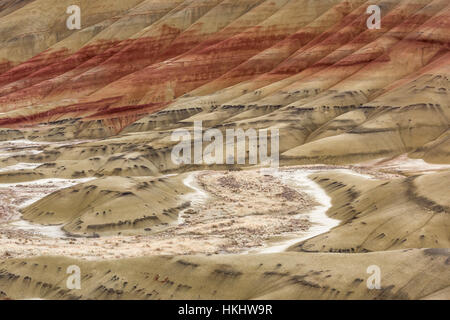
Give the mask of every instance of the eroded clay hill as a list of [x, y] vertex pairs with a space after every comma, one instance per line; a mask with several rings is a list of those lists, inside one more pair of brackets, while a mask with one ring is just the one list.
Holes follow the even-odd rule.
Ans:
[[[171, 129], [192, 126], [194, 120], [202, 120], [205, 127], [230, 128], [278, 128], [280, 132], [280, 150], [285, 163], [345, 163], [409, 153], [414, 157], [425, 157], [432, 162], [449, 162], [448, 146], [450, 67], [450, 6], [447, 0], [387, 0], [371, 2], [382, 9], [381, 29], [368, 29], [366, 12], [369, 2], [363, 0], [244, 0], [194, 0], [66, 1], [35, 0], [31, 1], [6, 1], [0, 8], [0, 123], [2, 140], [21, 138], [55, 140], [103, 138], [108, 149], [101, 156], [105, 157], [125, 151], [122, 144], [133, 144], [138, 153], [160, 169], [171, 167], [164, 154], [170, 144]], [[65, 24], [68, 3], [81, 6], [82, 30], [68, 30]], [[69, 161], [71, 150], [52, 150], [45, 160]], [[114, 171], [101, 158], [94, 167], [93, 173]], [[83, 157], [100, 156], [87, 145]], [[151, 151], [142, 150], [148, 142], [152, 145]]]
[[[0, 230], [0, 239], [5, 249], [0, 261], [0, 298], [123, 299], [198, 298], [243, 299], [284, 298], [293, 299], [409, 299], [450, 298], [449, 256], [450, 114], [450, 2], [445, 0], [2, 0], [0, 6], [0, 152], [0, 183], [5, 191], [0, 208], [4, 218], [20, 213], [20, 222], [50, 228], [61, 226], [64, 239], [14, 238], [12, 225]], [[331, 206], [325, 214], [339, 221], [333, 228], [272, 254], [227, 254], [214, 249], [208, 257], [173, 250], [173, 255], [154, 255], [151, 247], [142, 255], [118, 256], [111, 262], [109, 239], [115, 234], [119, 250], [133, 246], [127, 237], [147, 247], [148, 236], [163, 236], [168, 225], [183, 224], [181, 212], [191, 205], [185, 171], [238, 169], [244, 178], [251, 166], [248, 162], [243, 165], [175, 164], [172, 158], [174, 129], [182, 129], [192, 132], [200, 120], [204, 129], [279, 129], [280, 167], [315, 168], [310, 177], [330, 196]], [[83, 291], [64, 289], [66, 267], [75, 263], [83, 268]], [[365, 284], [367, 265], [379, 265], [383, 270], [383, 290], [370, 291]], [[26, 194], [35, 196], [45, 181], [57, 178], [73, 181], [63, 189], [49, 185], [38, 201], [19, 207]], [[68, 30], [66, 8], [72, 4], [81, 7], [81, 29]], [[368, 29], [368, 5], [377, 5], [381, 10], [381, 29]], [[204, 213], [191, 210], [203, 228], [228, 227], [203, 224]], [[220, 211], [233, 200], [217, 200]], [[83, 258], [72, 256], [67, 249], [80, 250]], [[257, 206], [248, 212], [262, 219]], [[357, 175], [360, 170], [379, 174], [372, 176]], [[246, 189], [249, 202], [259, 200]], [[202, 238], [194, 238], [202, 247], [207, 245]], [[95, 255], [96, 261], [84, 260]], [[205, 183], [198, 186], [209, 191]]]
[[[142, 258], [117, 260], [113, 263], [106, 261], [83, 261], [60, 257], [39, 257], [31, 259], [13, 259], [0, 262], [0, 284], [3, 289], [0, 293], [0, 297], [27, 298], [42, 297], [46, 299], [284, 299], [366, 299], [445, 299], [449, 293], [449, 256], [448, 249], [413, 249], [407, 250], [358, 254], [316, 254], [312, 261], [309, 254], [288, 252], [276, 254], [256, 255], [234, 255], [222, 256], [216, 260], [199, 256], [155, 256]], [[384, 272], [382, 290], [367, 290], [365, 283], [366, 265], [379, 265]], [[78, 264], [84, 272], [82, 290], [69, 290], [65, 288], [66, 275], [64, 271], [72, 264]]]

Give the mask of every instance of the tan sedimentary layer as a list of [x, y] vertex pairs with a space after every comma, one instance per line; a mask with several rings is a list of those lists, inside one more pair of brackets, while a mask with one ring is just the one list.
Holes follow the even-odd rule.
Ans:
[[[449, 285], [449, 249], [411, 249], [384, 252], [347, 254], [343, 253], [301, 253], [293, 252], [259, 255], [234, 255], [210, 257], [186, 256], [156, 256], [142, 258], [95, 262], [88, 262], [62, 257], [40, 257], [29, 259], [12, 259], [0, 262], [0, 272], [1, 296], [7, 298], [82, 299], [281, 299], [418, 299], [432, 297], [445, 298]], [[66, 290], [67, 268], [71, 265], [78, 265], [81, 270], [81, 290]], [[366, 283], [368, 276], [366, 269], [372, 265], [379, 266], [382, 271], [382, 286], [380, 290], [369, 290]]]

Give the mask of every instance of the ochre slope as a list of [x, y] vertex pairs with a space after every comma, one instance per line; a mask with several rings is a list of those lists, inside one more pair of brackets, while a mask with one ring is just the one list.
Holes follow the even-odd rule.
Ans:
[[[125, 46], [130, 43], [129, 38], [142, 29], [157, 21], [181, 3], [181, 0], [160, 2], [153, 0], [146, 0], [122, 15], [116, 15], [109, 19], [100, 22], [90, 27], [84, 28], [60, 41], [44, 52], [4, 74], [0, 75], [0, 84], [8, 84], [1, 88], [0, 95], [5, 95], [66, 73], [66, 77], [58, 81], [67, 81], [102, 62]], [[55, 86], [55, 82], [49, 82], [48, 84]]]
[[[4, 61], [3, 64], [8, 64], [14, 66], [36, 55], [49, 48], [56, 43], [74, 33], [66, 27], [66, 20], [68, 16], [65, 10], [71, 5], [77, 5], [83, 8], [83, 26], [86, 28], [101, 22], [123, 12], [142, 1], [143, 0], [134, 0], [118, 2], [113, 0], [107, 0], [102, 2], [83, 0], [77, 0], [73, 1], [65, 0], [55, 2], [51, 0], [35, 0], [18, 9], [4, 17], [0, 21], [0, 41], [2, 44], [0, 51], [0, 61]], [[46, 55], [36, 60], [45, 60], [50, 62], [53, 60]]]
[[[85, 299], [419, 299], [445, 295], [450, 285], [448, 249], [415, 249], [391, 251], [384, 253], [329, 254], [323, 253], [315, 254], [288, 252], [284, 253], [257, 255], [233, 255], [214, 257], [188, 256], [158, 256], [110, 261], [87, 261], [58, 257], [40, 257], [29, 259], [12, 259], [0, 262], [0, 295], [4, 298]], [[82, 290], [66, 290], [67, 275], [66, 271], [69, 265], [78, 265], [82, 271]], [[367, 267], [372, 265], [380, 266], [382, 273], [382, 290], [369, 290], [366, 285]]]
[[180, 196], [188, 190], [176, 179], [160, 178], [131, 178], [107, 177], [60, 190], [27, 207], [23, 212], [24, 219], [47, 225], [64, 224], [63, 230], [73, 235], [87, 236], [100, 235], [106, 235], [110, 233], [135, 234], [140, 230], [145, 233], [156, 232], [177, 219], [178, 213], [187, 204], [182, 202]]
[[[188, 125], [194, 120], [205, 120], [207, 126], [222, 125], [245, 128], [280, 128], [282, 140], [280, 148], [286, 161], [299, 163], [323, 161], [346, 162], [413, 151], [435, 140], [448, 129], [446, 114], [448, 50], [448, 28], [449, 4], [443, 0], [378, 1], [383, 13], [382, 29], [367, 30], [367, 2], [360, 0], [347, 1], [329, 0], [313, 5], [307, 0], [249, 1], [169, 1], [148, 0], [129, 4], [110, 16], [53, 44], [51, 52], [66, 52], [52, 59], [38, 56], [0, 76], [0, 85], [1, 126], [16, 128], [28, 124], [83, 118], [81, 128], [91, 128], [97, 119], [104, 128], [103, 137], [115, 132], [145, 131], [153, 126], [154, 116], [130, 123], [160, 109], [177, 110], [175, 119]], [[442, 77], [437, 94], [415, 91], [410, 101], [434, 99], [439, 109], [396, 108], [409, 105], [404, 101], [398, 104], [398, 96], [404, 96], [411, 86], [437, 74]], [[420, 122], [411, 133], [411, 123], [395, 124], [409, 117], [434, 120], [426, 129]], [[351, 139], [356, 149], [350, 152], [334, 147], [348, 144]], [[79, 129], [75, 135], [83, 136], [87, 133]], [[382, 126], [386, 132], [380, 132], [379, 123], [386, 123]], [[62, 125], [67, 134], [74, 131]], [[167, 112], [156, 116], [168, 117]], [[28, 16], [29, 9], [21, 14]], [[88, 14], [98, 9], [93, 7]]]
[[328, 232], [294, 246], [290, 249], [311, 252], [367, 252], [393, 250], [409, 248], [448, 248], [450, 244], [448, 229], [450, 205], [447, 195], [447, 186], [450, 180], [450, 171], [395, 179], [391, 181], [384, 181], [380, 180], [368, 181], [362, 178], [339, 174], [325, 176], [320, 174], [314, 176], [314, 180], [326, 189], [333, 197], [333, 205], [326, 214], [341, 221], [341, 225]]
[[[278, 129], [281, 165], [316, 164], [383, 163], [392, 164], [377, 172], [383, 179], [370, 179], [329, 170], [328, 166], [309, 166], [324, 171], [310, 176], [333, 198], [328, 215], [341, 221], [337, 227], [290, 247], [288, 252], [269, 254], [192, 256], [148, 256], [136, 259], [89, 261], [57, 257], [12, 259], [6, 254], [0, 261], [0, 298], [123, 299], [199, 298], [244, 299], [282, 298], [287, 299], [410, 299], [449, 298], [449, 213], [448, 188], [450, 176], [447, 166], [432, 166], [420, 160], [449, 164], [450, 78], [450, 5], [447, 0], [202, 0], [56, 1], [44, 0], [25, 1], [5, 0], [0, 5], [0, 141], [16, 140], [0, 158], [0, 183], [19, 183], [48, 178], [76, 179], [93, 178], [87, 182], [54, 192], [21, 210], [26, 224], [61, 225], [67, 235], [85, 241], [110, 240], [114, 235], [149, 241], [145, 235], [157, 236], [169, 226], [179, 225], [179, 212], [187, 206], [184, 195], [193, 191], [183, 185], [184, 172], [205, 169], [245, 170], [250, 165], [177, 165], [171, 159], [173, 131], [182, 128], [192, 133], [194, 121], [202, 121], [203, 129]], [[83, 273], [83, 290], [73, 292], [65, 287], [67, 265], [79, 264]], [[73, 4], [81, 5], [83, 29], [70, 31], [65, 27], [66, 7]], [[382, 268], [382, 290], [369, 290], [365, 283], [370, 264]], [[367, 6], [374, 4], [382, 9], [381, 29], [367, 29]], [[413, 164], [418, 171], [394, 168]], [[11, 241], [7, 233], [0, 233], [0, 239]], [[59, 244], [72, 238], [55, 239]]]

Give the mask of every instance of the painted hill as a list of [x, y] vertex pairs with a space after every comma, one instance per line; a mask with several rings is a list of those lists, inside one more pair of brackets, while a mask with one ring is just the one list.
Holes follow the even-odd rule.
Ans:
[[[446, 0], [26, 0], [2, 0], [0, 6], [0, 192], [0, 298], [157, 299], [161, 298], [282, 299], [425, 299], [450, 297], [449, 267], [450, 101], [450, 2]], [[186, 231], [181, 212], [192, 205], [184, 195], [211, 187], [205, 183], [195, 186], [184, 183], [189, 171], [210, 170], [236, 171], [244, 177], [256, 168], [248, 164], [175, 164], [171, 157], [174, 143], [171, 136], [178, 128], [193, 133], [198, 120], [206, 128], [225, 134], [227, 129], [278, 130], [281, 169], [315, 171], [305, 178], [329, 196], [331, 203], [323, 214], [338, 220], [330, 230], [290, 245], [278, 253], [244, 255], [226, 251], [225, 240], [236, 243], [259, 226], [263, 201], [250, 208], [224, 193], [211, 196], [215, 202], [203, 208], [211, 217], [191, 208], [190, 215], [205, 218], [198, 225], [222, 232], [210, 243], [204, 240], [205, 232], [197, 225]], [[275, 184], [276, 175], [265, 175], [246, 191], [252, 201], [277, 185], [280, 207], [288, 202], [290, 207], [270, 214], [297, 215], [300, 207], [290, 208], [299, 196], [286, 185]], [[86, 286], [79, 292], [64, 289], [65, 266], [79, 263], [85, 271]], [[370, 291], [363, 282], [370, 263], [383, 267], [383, 291]], [[14, 224], [1, 222], [14, 215], [28, 228], [60, 228], [61, 238], [14, 229]], [[81, 7], [81, 29], [69, 30], [66, 26], [68, 5]], [[230, 202], [244, 224], [213, 222]], [[368, 5], [378, 5], [381, 10], [381, 29], [368, 29]], [[165, 249], [179, 246], [178, 239], [188, 242], [182, 254], [154, 254], [153, 247], [167, 240]], [[214, 180], [234, 195], [244, 188], [229, 176]], [[192, 244], [209, 248], [207, 252], [187, 249]], [[167, 232], [169, 226], [176, 229], [178, 238]], [[226, 236], [232, 229], [237, 239]], [[85, 261], [93, 257], [100, 261]]]
[[[82, 8], [83, 26], [82, 30], [67, 30], [64, 23], [67, 1], [60, 1], [56, 7], [47, 0], [34, 0], [27, 4], [11, 2], [4, 5], [0, 36], [3, 71], [0, 76], [0, 127], [19, 129], [31, 124], [47, 123], [35, 136], [56, 139], [102, 137], [132, 132], [145, 132], [154, 128], [155, 122], [171, 122], [174, 126], [189, 125], [192, 120], [207, 120], [207, 125], [246, 128], [280, 128], [282, 157], [289, 163], [328, 162], [349, 162], [416, 151], [431, 145], [448, 130], [450, 61], [448, 28], [450, 9], [446, 0], [390, 0], [378, 1], [382, 11], [382, 28], [367, 29], [367, 2], [362, 0], [341, 1], [327, 0], [312, 4], [309, 0], [245, 1], [159, 1], [155, 0], [112, 2], [74, 1]], [[449, 159], [447, 153], [435, 160]], [[36, 24], [24, 24], [25, 19]]]

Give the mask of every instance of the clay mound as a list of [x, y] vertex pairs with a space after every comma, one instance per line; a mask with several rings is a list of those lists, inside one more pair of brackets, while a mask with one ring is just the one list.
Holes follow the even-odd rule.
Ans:
[[[280, 130], [281, 164], [305, 164], [316, 163], [345, 164], [406, 154], [432, 162], [448, 163], [447, 140], [449, 124], [450, 56], [448, 52], [449, 37], [446, 31], [450, 7], [446, 0], [382, 1], [383, 21], [381, 29], [367, 30], [367, 2], [358, 0], [347, 1], [331, 0], [312, 5], [307, 0], [247, 1], [169, 1], [147, 0], [137, 3], [131, 1], [103, 12], [102, 19], [53, 43], [50, 48], [0, 76], [0, 108], [6, 113], [0, 114], [1, 136], [3, 140], [20, 138], [49, 141], [65, 141], [73, 139], [100, 140], [59, 147], [45, 146], [39, 154], [12, 156], [1, 161], [2, 167], [22, 162], [43, 164], [35, 169], [0, 173], [0, 182], [17, 182], [45, 177], [74, 178], [117, 176], [126, 177], [147, 176], [200, 169], [191, 165], [177, 166], [171, 160], [170, 153], [174, 143], [171, 139], [172, 130], [183, 128], [192, 131], [193, 122], [201, 120], [205, 129], [211, 127], [224, 131], [231, 128]], [[45, 0], [37, 0], [5, 17], [27, 16], [39, 2], [44, 9]], [[62, 50], [66, 53], [51, 59], [39, 55]], [[84, 8], [88, 16], [104, 9], [93, 6]], [[60, 21], [51, 11], [46, 17], [53, 23]]]
[[409, 248], [449, 248], [450, 240], [447, 227], [450, 204], [447, 194], [447, 186], [450, 179], [450, 171], [390, 180], [377, 180], [369, 181], [363, 178], [341, 174], [316, 174], [313, 179], [322, 186], [333, 198], [332, 206], [327, 214], [332, 217], [342, 221], [340, 225], [326, 233], [292, 247], [291, 250], [313, 252], [366, 252], [395, 250]]
[[170, 223], [177, 221], [178, 212], [189, 204], [182, 201], [181, 195], [187, 192], [187, 188], [182, 186], [177, 179], [161, 178], [131, 178], [109, 177], [84, 183], [58, 191], [36, 202], [23, 210], [23, 218], [44, 225], [56, 225], [63, 224], [63, 230], [73, 235], [90, 236], [112, 234], [146, 234], [160, 230]]
[[[415, 249], [407, 250], [360, 254], [314, 254], [289, 252], [276, 254], [254, 255], [231, 255], [218, 258], [195, 256], [157, 256], [142, 258], [117, 260], [112, 263], [105, 261], [92, 262], [59, 257], [41, 257], [30, 259], [12, 259], [0, 262], [0, 293], [3, 298], [88, 299], [422, 299], [444, 297], [450, 285], [450, 277], [448, 265], [449, 249]], [[64, 286], [67, 279], [66, 268], [71, 265], [78, 265], [83, 272], [83, 284], [81, 290], [69, 290]], [[366, 283], [368, 277], [367, 266], [378, 265], [382, 271], [382, 288], [378, 290], [368, 290]]]
[[411, 153], [411, 157], [424, 159], [425, 161], [433, 163], [448, 163], [448, 159], [450, 158], [450, 132], [447, 130], [443, 135], [439, 137], [435, 140], [428, 143], [418, 148], [415, 152]]
[[[450, 209], [448, 190], [450, 175], [447, 166], [431, 165], [421, 160], [449, 165], [450, 89], [450, 5], [448, 0], [258, 0], [59, 0], [2, 1], [0, 7], [0, 137], [2, 154], [0, 160], [0, 183], [26, 182], [46, 178], [94, 178], [90, 181], [57, 191], [23, 209], [23, 219], [43, 225], [60, 225], [66, 233], [85, 241], [109, 241], [110, 236], [120, 235], [121, 247], [141, 242], [142, 235], [163, 236], [164, 229], [179, 222], [178, 212], [187, 206], [183, 195], [193, 191], [184, 186], [181, 174], [174, 177], [167, 174], [206, 169], [246, 170], [249, 165], [177, 165], [171, 160], [172, 134], [177, 128], [192, 132], [194, 121], [202, 121], [203, 129], [279, 129], [280, 165], [319, 164], [356, 164], [341, 167], [355, 168], [374, 167], [381, 179], [372, 179], [326, 170], [327, 166], [309, 166], [320, 171], [312, 176], [333, 200], [327, 215], [342, 221], [336, 228], [290, 247], [288, 252], [269, 254], [229, 255], [216, 251], [210, 256], [147, 256], [142, 258], [92, 261], [55, 257], [11, 259], [5, 248], [0, 264], [0, 298], [117, 299], [314, 299], [415, 299], [448, 298], [450, 289], [448, 216]], [[66, 267], [75, 264], [81, 267], [84, 277], [81, 291], [66, 290]], [[67, 6], [77, 4], [82, 10], [82, 30], [66, 30]], [[369, 290], [365, 283], [369, 265], [382, 268], [382, 290]], [[382, 7], [381, 29], [368, 29], [366, 8], [373, 4]], [[41, 245], [39, 235], [32, 235], [33, 252], [44, 252], [51, 241], [63, 247], [70, 238], [46, 239]], [[0, 229], [0, 240], [11, 244], [13, 225]], [[15, 147], [5, 145], [9, 140], [18, 140]]]
[[[278, 106], [318, 104], [333, 108], [340, 114], [377, 97], [389, 83], [403, 79], [439, 58], [447, 49], [445, 22], [448, 13], [447, 2], [438, 0], [382, 1], [383, 27], [378, 30], [368, 30], [366, 26], [366, 4], [363, 0], [341, 1], [335, 0], [325, 1], [312, 5], [305, 0], [254, 1], [176, 1], [164, 2], [149, 0], [138, 3], [129, 1], [120, 8], [110, 4], [111, 10], [117, 10], [112, 17], [103, 12], [104, 19], [55, 42], [51, 50], [0, 76], [0, 104], [4, 111], [11, 111], [0, 122], [9, 126], [75, 117], [106, 119], [105, 125], [121, 130], [136, 119], [169, 105], [203, 107], [237, 105]], [[38, 3], [45, 9], [45, 0], [38, 0], [22, 8], [21, 16], [28, 16], [27, 8]], [[83, 9], [90, 15], [101, 9], [94, 6]], [[58, 18], [49, 13], [48, 18], [51, 23], [58, 24]], [[266, 108], [251, 117], [274, 111]], [[406, 68], [401, 67], [401, 61], [411, 61]], [[342, 105], [328, 104], [336, 100], [341, 100]], [[348, 88], [356, 92], [346, 98]], [[359, 81], [358, 90], [354, 89], [354, 81]]]
[[[73, 34], [74, 32], [67, 29], [66, 24], [67, 15], [65, 10], [71, 5], [77, 5], [83, 8], [83, 26], [87, 28], [124, 12], [140, 2], [139, 0], [124, 1], [120, 3], [111, 0], [100, 3], [96, 3], [84, 0], [73, 1], [65, 0], [56, 2], [49, 0], [36, 0], [29, 3], [2, 18], [0, 31], [0, 42], [2, 42], [0, 53], [0, 61], [11, 66], [15, 66], [31, 58], [35, 57], [33, 62], [41, 66], [46, 66], [39, 63], [40, 60], [53, 61], [52, 55], [57, 58], [61, 56], [61, 52], [47, 52], [44, 56], [34, 57], [52, 46]], [[67, 51], [71, 47], [62, 50]], [[62, 52], [65, 57], [67, 55]]]
[[[364, 117], [346, 129], [338, 125], [333, 134], [328, 134], [323, 138], [292, 149], [285, 153], [286, 158], [305, 158], [324, 157], [335, 158], [330, 161], [360, 161], [380, 154], [393, 155], [416, 150], [440, 137], [448, 130], [449, 98], [446, 88], [449, 84], [448, 64], [444, 66], [440, 63], [448, 63], [450, 56], [446, 55], [437, 60], [432, 70], [425, 70], [422, 74], [406, 84], [402, 84], [369, 103], [358, 108], [365, 112]], [[352, 152], [344, 151], [343, 145], [352, 145]], [[330, 130], [325, 126], [316, 134], [320, 134], [323, 129]], [[339, 134], [338, 130], [346, 131]], [[441, 156], [446, 157], [445, 153]]]

